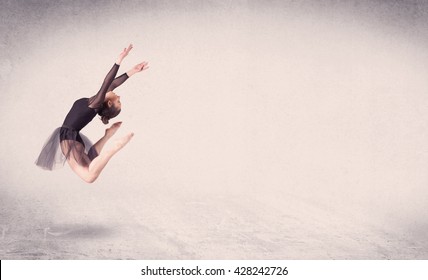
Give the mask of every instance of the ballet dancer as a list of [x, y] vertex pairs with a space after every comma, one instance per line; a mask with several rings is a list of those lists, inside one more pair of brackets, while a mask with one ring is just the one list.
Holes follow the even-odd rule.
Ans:
[[98, 114], [104, 124], [108, 124], [110, 119], [114, 118], [120, 113], [122, 105], [121, 106], [120, 97], [112, 91], [122, 84], [131, 76], [148, 68], [148, 62], [143, 62], [136, 65], [131, 69], [117, 78], [115, 78], [122, 60], [127, 56], [133, 47], [131, 44], [121, 52], [116, 62], [106, 76], [102, 85], [97, 94], [89, 98], [83, 98], [76, 100], [64, 120], [63, 125], [55, 130], [44, 146], [36, 162], [36, 165], [47, 170], [52, 170], [57, 167], [63, 166], [66, 160], [74, 172], [87, 183], [93, 183], [98, 177], [111, 158], [130, 141], [134, 134], [130, 133], [117, 140], [111, 148], [103, 150], [104, 146], [107, 142], [116, 132], [121, 127], [121, 122], [117, 122], [105, 130], [104, 136], [92, 145], [88, 138], [79, 132]]

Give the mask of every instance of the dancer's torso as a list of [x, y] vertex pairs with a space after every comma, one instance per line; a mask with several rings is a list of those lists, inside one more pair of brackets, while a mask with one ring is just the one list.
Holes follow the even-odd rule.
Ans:
[[82, 98], [76, 101], [75, 101], [72, 107], [66, 117], [64, 121], [63, 125], [74, 129], [79, 131], [89, 123], [97, 114], [96, 109], [88, 107], [88, 103], [89, 99], [87, 98]]

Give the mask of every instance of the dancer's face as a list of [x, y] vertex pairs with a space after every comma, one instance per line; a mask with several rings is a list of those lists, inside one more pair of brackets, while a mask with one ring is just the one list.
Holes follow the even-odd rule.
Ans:
[[121, 108], [120, 96], [116, 95], [114, 92], [111, 91], [106, 94], [106, 98], [112, 106], [113, 106], [118, 110], [122, 109]]

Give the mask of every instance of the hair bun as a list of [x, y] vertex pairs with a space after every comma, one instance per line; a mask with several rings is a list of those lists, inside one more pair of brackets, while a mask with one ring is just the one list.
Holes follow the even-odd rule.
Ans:
[[109, 117], [105, 116], [102, 116], [101, 119], [104, 124], [108, 124], [109, 122]]

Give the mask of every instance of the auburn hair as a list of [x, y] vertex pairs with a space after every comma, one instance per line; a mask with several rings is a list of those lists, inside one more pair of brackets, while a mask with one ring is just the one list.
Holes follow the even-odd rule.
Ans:
[[110, 119], [116, 117], [121, 111], [121, 109], [117, 109], [116, 107], [112, 106], [109, 107], [108, 105], [108, 101], [105, 101], [102, 106], [98, 113], [98, 114], [101, 118], [101, 120], [104, 124], [108, 124]]

